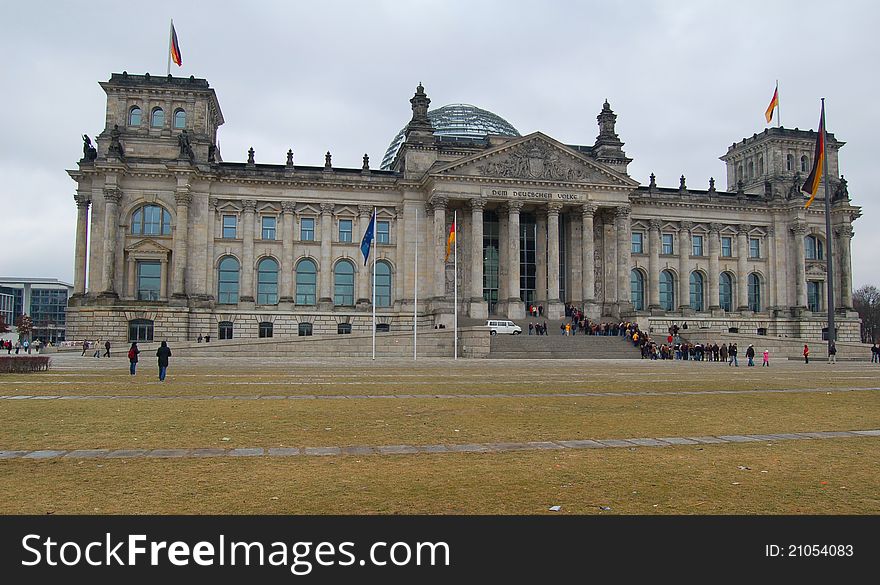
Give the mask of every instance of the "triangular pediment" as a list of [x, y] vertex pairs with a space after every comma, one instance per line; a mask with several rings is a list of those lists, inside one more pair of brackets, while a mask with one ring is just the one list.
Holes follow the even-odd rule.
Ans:
[[482, 152], [436, 168], [430, 174], [435, 177], [484, 177], [488, 179], [504, 179], [534, 182], [541, 181], [636, 188], [640, 183], [539, 132], [535, 132], [517, 140], [511, 141]]
[[152, 239], [148, 238], [147, 239], [143, 239], [125, 248], [126, 251], [132, 253], [146, 254], [161, 255], [165, 255], [171, 252], [171, 250]]

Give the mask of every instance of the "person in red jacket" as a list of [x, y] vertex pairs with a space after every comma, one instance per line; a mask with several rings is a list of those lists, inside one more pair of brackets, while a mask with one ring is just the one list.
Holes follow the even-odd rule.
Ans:
[[803, 355], [805, 360], [805, 364], [809, 364], [809, 348], [807, 344], [805, 344], [804, 347], [803, 351]]

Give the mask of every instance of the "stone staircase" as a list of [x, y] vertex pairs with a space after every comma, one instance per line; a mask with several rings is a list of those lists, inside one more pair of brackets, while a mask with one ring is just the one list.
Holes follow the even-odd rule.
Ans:
[[570, 336], [563, 336], [559, 328], [562, 321], [548, 321], [548, 336], [527, 335], [528, 321], [517, 322], [522, 328], [524, 324], [525, 333], [521, 335], [496, 335], [490, 337], [490, 349], [488, 358], [503, 359], [641, 359], [640, 351], [623, 337], [615, 336], [596, 336], [579, 334]]

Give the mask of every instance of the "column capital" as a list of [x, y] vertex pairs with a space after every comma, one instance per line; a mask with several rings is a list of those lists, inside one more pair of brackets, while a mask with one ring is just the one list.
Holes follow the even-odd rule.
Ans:
[[563, 204], [558, 202], [551, 202], [545, 206], [546, 212], [548, 216], [553, 215], [558, 216], [561, 211], [563, 207]]
[[616, 219], [621, 221], [629, 219], [631, 212], [631, 205], [622, 205], [614, 208], [614, 214]]
[[121, 199], [122, 194], [121, 190], [115, 187], [105, 187], [103, 190], [103, 196], [106, 202], [111, 203], [118, 204]]
[[649, 222], [649, 230], [652, 231], [660, 232], [663, 223], [661, 220], [657, 219], [651, 219]]
[[596, 206], [591, 203], [586, 203], [581, 205], [581, 211], [583, 216], [588, 216], [593, 217], [596, 211]]
[[835, 227], [834, 231], [837, 236], [842, 237], [851, 238], [854, 234], [853, 226], [846, 224]]
[[737, 227], [737, 233], [741, 235], [747, 235], [752, 228], [753, 227], [749, 224], [739, 224]]
[[373, 211], [374, 207], [369, 205], [357, 205], [358, 217], [367, 217], [371, 216]]
[[765, 227], [765, 230], [768, 236], [772, 237], [775, 235], [776, 231], [775, 226], [771, 224]]
[[508, 201], [506, 205], [508, 210], [509, 215], [514, 213], [519, 214], [523, 206], [523, 201]]
[[293, 214], [295, 210], [296, 202], [294, 201], [281, 201], [282, 214]]
[[86, 194], [76, 193], [73, 196], [76, 204], [78, 208], [83, 208], [88, 209], [91, 203], [90, 197]]
[[248, 212], [252, 213], [256, 211], [257, 200], [243, 200], [242, 203], [243, 210], [246, 214]]
[[445, 210], [448, 204], [448, 197], [440, 195], [434, 195], [430, 198], [429, 203], [434, 211], [441, 209]]
[[796, 221], [791, 223], [789, 227], [790, 231], [796, 235], [800, 235], [802, 236], [806, 233], [807, 227], [805, 223]]
[[397, 219], [405, 217], [405, 205], [402, 203], [398, 204], [394, 207], [394, 219]]
[[485, 199], [479, 198], [473, 198], [468, 201], [470, 207], [472, 211], [476, 211], [483, 212], [485, 207], [486, 202]]
[[320, 211], [321, 215], [332, 214], [334, 210], [335, 206], [333, 203], [325, 202], [320, 203]]
[[694, 226], [693, 222], [689, 221], [680, 221], [680, 228], [681, 232], [686, 232], [690, 231], [693, 227]]
[[218, 198], [214, 197], [210, 197], [209, 200], [209, 207], [214, 210], [216, 211], [219, 206], [220, 201]]
[[188, 207], [192, 202], [193, 197], [188, 187], [178, 187], [175, 193], [175, 202], [178, 207], [183, 206]]
[[709, 224], [709, 232], [712, 236], [713, 235], [717, 236], [723, 228], [723, 224], [717, 222], [713, 222]]

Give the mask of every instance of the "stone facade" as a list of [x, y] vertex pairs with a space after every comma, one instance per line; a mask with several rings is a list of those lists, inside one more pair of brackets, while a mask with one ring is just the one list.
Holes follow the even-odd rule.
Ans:
[[[204, 79], [139, 76], [122, 73], [101, 84], [107, 95], [106, 128], [70, 175], [76, 182], [77, 221], [74, 290], [68, 314], [68, 339], [108, 339], [120, 342], [146, 335], [178, 342], [204, 335], [242, 337], [336, 334], [343, 331], [370, 332], [373, 266], [364, 264], [359, 241], [376, 210], [377, 320], [391, 331], [411, 330], [414, 313], [424, 327], [452, 325], [454, 266], [444, 260], [450, 225], [457, 216], [459, 313], [478, 320], [494, 314], [521, 320], [529, 303], [544, 305], [548, 319], [561, 317], [566, 302], [583, 308], [592, 319], [638, 319], [645, 328], [682, 320], [723, 332], [735, 327], [781, 336], [820, 338], [825, 322], [826, 255], [824, 189], [807, 211], [798, 188], [815, 142], [815, 133], [773, 127], [733, 145], [722, 158], [728, 167], [728, 191], [689, 188], [683, 176], [677, 189], [641, 185], [626, 173], [630, 162], [615, 131], [616, 115], [606, 101], [598, 116], [599, 134], [592, 146], [565, 145], [542, 133], [461, 139], [435, 135], [427, 114], [430, 101], [420, 85], [411, 101], [413, 117], [405, 129], [405, 139], [388, 170], [372, 170], [366, 155], [360, 168], [336, 168], [328, 151], [323, 167], [298, 166], [289, 150], [286, 165], [259, 164], [252, 148], [245, 162], [224, 162], [217, 146], [217, 129], [224, 121], [215, 92]], [[829, 133], [827, 155], [831, 179], [835, 302], [840, 340], [858, 339], [858, 320], [851, 307], [851, 223], [860, 216], [837, 169], [840, 142]]]

